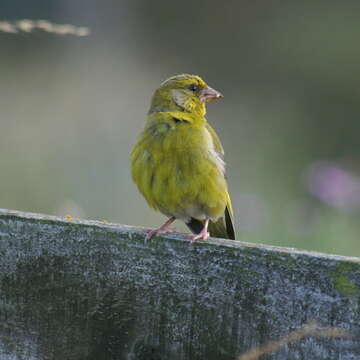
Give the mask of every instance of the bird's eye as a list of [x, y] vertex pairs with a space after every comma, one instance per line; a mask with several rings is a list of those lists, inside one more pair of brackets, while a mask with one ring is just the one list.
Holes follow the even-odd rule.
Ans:
[[194, 92], [198, 90], [198, 86], [194, 84], [193, 84], [189, 86], [189, 89]]

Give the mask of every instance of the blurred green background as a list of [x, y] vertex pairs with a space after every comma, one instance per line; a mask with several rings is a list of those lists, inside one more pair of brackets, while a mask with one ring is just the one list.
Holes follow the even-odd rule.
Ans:
[[274, 1], [244, 0], [219, 2], [214, 0], [177, 2], [136, 0], [108, 1], [33, 1], [5, 0], [0, 3], [1, 20], [40, 19], [89, 27], [92, 33], [88, 37], [60, 36], [39, 31], [15, 34], [0, 33], [1, 54], [0, 61], [0, 172], [0, 207], [28, 211], [88, 218], [151, 227], [160, 225], [164, 216], [149, 209], [132, 182], [129, 169], [129, 153], [144, 123], [153, 90], [167, 77], [184, 72], [199, 74], [212, 86], [224, 94], [225, 98], [208, 106], [208, 119], [218, 132], [225, 147], [230, 191], [232, 195], [239, 240], [360, 256], [360, 246], [359, 98], [360, 92], [360, 3], [356, 1], [333, 2], [325, 1]]

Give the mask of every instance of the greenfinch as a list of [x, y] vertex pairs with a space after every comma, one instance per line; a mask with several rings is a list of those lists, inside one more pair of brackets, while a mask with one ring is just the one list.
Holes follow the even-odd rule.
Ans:
[[186, 74], [171, 77], [162, 83], [153, 96], [145, 127], [133, 149], [131, 155], [132, 176], [134, 181], [150, 207], [166, 215], [168, 219], [160, 228], [150, 231], [145, 239], [149, 239], [154, 235], [170, 231], [169, 226], [177, 219], [184, 221], [192, 232], [190, 236], [192, 242], [198, 239], [206, 239], [210, 236], [235, 239], [232, 207], [225, 176], [225, 164], [223, 158], [224, 151], [219, 138], [214, 129], [210, 126], [205, 117], [207, 103], [222, 97], [220, 93], [210, 87], [198, 76]]

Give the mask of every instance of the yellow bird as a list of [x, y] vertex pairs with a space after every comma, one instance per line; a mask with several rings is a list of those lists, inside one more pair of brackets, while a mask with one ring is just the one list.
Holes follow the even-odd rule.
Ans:
[[145, 239], [149, 239], [154, 235], [170, 231], [169, 226], [177, 219], [184, 221], [193, 233], [190, 237], [192, 242], [198, 239], [207, 239], [209, 235], [231, 239], [235, 239], [235, 234], [232, 217], [232, 207], [225, 177], [225, 164], [223, 158], [224, 151], [218, 136], [215, 131], [208, 123], [205, 117], [207, 102], [223, 97], [220, 93], [210, 87], [198, 76], [186, 74], [170, 77], [154, 92], [145, 128], [141, 134], [131, 154], [132, 176], [134, 181], [151, 208], [161, 212], [169, 218], [160, 228], [150, 231]]

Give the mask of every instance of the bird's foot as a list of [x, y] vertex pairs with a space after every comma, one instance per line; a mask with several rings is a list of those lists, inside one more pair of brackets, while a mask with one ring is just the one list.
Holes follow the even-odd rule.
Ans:
[[164, 233], [177, 231], [175, 229], [171, 229], [170, 226], [175, 220], [175, 217], [171, 217], [160, 227], [157, 229], [149, 230], [148, 233], [145, 238], [145, 243], [148, 239], [149, 241], [153, 236], [158, 235]]
[[205, 222], [204, 226], [200, 233], [196, 234], [193, 234], [189, 235], [190, 239], [191, 239], [191, 243], [193, 243], [197, 240], [199, 239], [203, 240], [207, 240], [209, 238], [210, 234], [208, 231], [208, 225], [209, 221], [208, 218]]
[[197, 240], [199, 239], [203, 240], [207, 240], [209, 238], [210, 234], [209, 231], [208, 233], [206, 228], [205, 231], [203, 230], [198, 234], [193, 234], [189, 235], [190, 240], [191, 238], [191, 243], [193, 243]]

